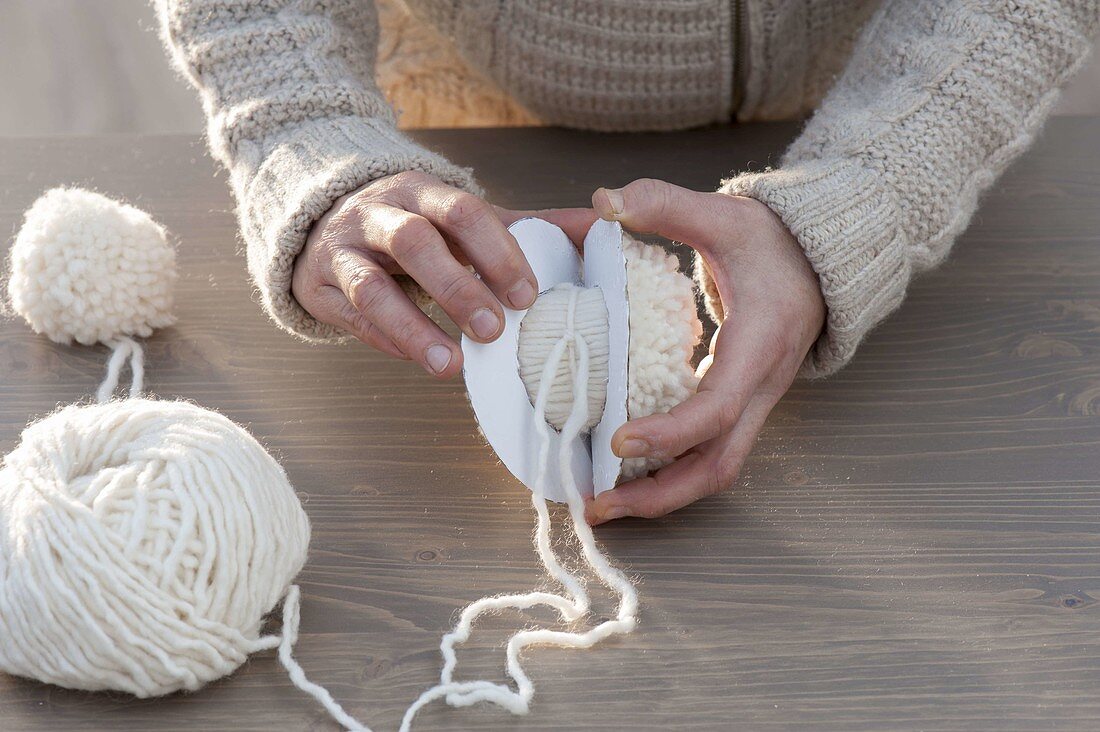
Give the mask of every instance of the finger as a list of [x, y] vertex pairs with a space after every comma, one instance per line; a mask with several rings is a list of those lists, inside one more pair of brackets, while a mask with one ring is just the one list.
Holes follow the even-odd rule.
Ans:
[[770, 376], [781, 355], [779, 336], [770, 321], [747, 319], [726, 322], [717, 334], [714, 358], [707, 364], [695, 394], [666, 412], [632, 420], [621, 426], [612, 437], [612, 448], [620, 457], [651, 457], [665, 459], [682, 454], [695, 446], [729, 432], [740, 421], [742, 412], [761, 383]]
[[342, 328], [364, 343], [392, 356], [409, 361], [409, 356], [374, 323], [367, 320], [350, 302], [342, 290], [332, 285], [322, 285], [316, 293], [315, 300], [320, 312], [327, 316], [324, 320]]
[[499, 301], [481, 280], [456, 260], [440, 233], [431, 222], [419, 215], [383, 204], [369, 204], [362, 213], [364, 232], [368, 241], [385, 250], [413, 280], [419, 284], [466, 334], [478, 341], [486, 342], [495, 339], [503, 329], [503, 311]]
[[445, 186], [417, 189], [414, 194], [415, 204], [407, 209], [422, 216], [437, 227], [461, 252], [500, 301], [516, 309], [530, 308], [537, 294], [536, 278], [514, 237], [508, 231], [491, 206], [474, 195]]
[[583, 246], [584, 240], [592, 226], [600, 218], [592, 208], [558, 208], [524, 211], [516, 211], [496, 207], [497, 213], [503, 223], [507, 226], [523, 218], [533, 217], [547, 221], [561, 228], [578, 249], [583, 252]]
[[702, 379], [708, 372], [714, 361], [714, 355], [712, 353], [703, 357], [700, 362], [695, 371], [695, 375], [697, 379]]
[[662, 516], [692, 503], [704, 497], [715, 494], [730, 487], [736, 479], [773, 405], [769, 397], [763, 396], [759, 399], [754, 399], [733, 431], [689, 453], [650, 476], [631, 481], [599, 495], [586, 506], [586, 519], [594, 525], [625, 516], [652, 518]]
[[369, 337], [373, 328], [392, 341], [403, 353], [420, 364], [429, 373], [442, 378], [453, 376], [461, 367], [461, 351], [451, 338], [412, 302], [390, 275], [377, 263], [358, 249], [340, 248], [333, 253], [332, 268], [339, 288], [358, 316], [347, 314], [351, 332]]
[[638, 179], [619, 189], [600, 188], [593, 194], [592, 201], [596, 213], [605, 220], [618, 221], [626, 228], [641, 233], [649, 233], [680, 241], [696, 249], [705, 249], [716, 233], [706, 223], [714, 221], [719, 194], [694, 191], [655, 179]]

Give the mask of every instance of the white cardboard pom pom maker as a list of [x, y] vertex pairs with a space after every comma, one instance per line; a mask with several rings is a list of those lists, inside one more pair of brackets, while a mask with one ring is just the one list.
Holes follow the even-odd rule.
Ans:
[[[563, 282], [601, 289], [608, 315], [609, 352], [607, 396], [602, 417], [589, 435], [581, 435], [569, 446], [573, 478], [582, 495], [589, 497], [615, 487], [623, 461], [611, 451], [611, 436], [627, 419], [627, 376], [629, 337], [629, 309], [622, 227], [618, 223], [599, 220], [592, 227], [585, 238], [583, 261], [562, 229], [536, 217], [519, 220], [509, 227], [534, 272], [540, 294]], [[479, 343], [463, 336], [464, 374], [469, 397], [482, 432], [508, 470], [528, 488], [534, 485], [539, 447], [537, 416], [519, 373], [518, 353], [520, 328], [527, 310], [513, 310], [504, 306], [505, 322], [503, 333], [492, 343]], [[547, 499], [565, 503], [566, 497], [556, 461], [550, 461], [545, 495]], [[552, 431], [551, 455], [558, 450], [559, 433]]]

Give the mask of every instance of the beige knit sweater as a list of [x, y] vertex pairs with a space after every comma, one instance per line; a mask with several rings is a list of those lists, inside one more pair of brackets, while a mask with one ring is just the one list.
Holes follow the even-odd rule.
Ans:
[[[724, 121], [787, 118], [817, 110], [776, 171], [733, 176], [720, 190], [757, 198], [773, 209], [797, 237], [817, 274], [828, 309], [826, 330], [808, 358], [805, 373], [827, 374], [847, 362], [866, 333], [900, 303], [912, 274], [940, 263], [972, 215], [979, 195], [1031, 141], [1054, 101], [1059, 86], [1082, 64], [1100, 22], [1100, 0], [450, 0], [406, 0], [415, 18], [436, 28], [472, 69], [507, 92], [533, 117], [547, 123], [607, 130], [674, 129]], [[165, 43], [177, 65], [202, 95], [212, 152], [229, 170], [252, 276], [268, 312], [281, 326], [311, 340], [330, 340], [343, 335], [307, 314], [290, 294], [291, 268], [311, 226], [337, 198], [376, 178], [413, 168], [431, 173], [451, 184], [479, 193], [472, 173], [415, 144], [397, 130], [393, 111], [374, 80], [378, 19], [373, 0], [157, 0]], [[723, 316], [711, 283], [701, 277], [713, 316]]]

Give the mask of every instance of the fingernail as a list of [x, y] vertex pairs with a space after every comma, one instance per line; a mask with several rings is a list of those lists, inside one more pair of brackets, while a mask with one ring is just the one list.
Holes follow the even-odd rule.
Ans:
[[487, 308], [481, 308], [474, 312], [470, 320], [470, 326], [476, 336], [482, 339], [489, 339], [496, 335], [500, 326], [500, 321], [497, 315]]
[[631, 438], [623, 441], [618, 451], [619, 456], [625, 458], [630, 458], [643, 457], [649, 454], [650, 448], [649, 443], [641, 439]]
[[611, 209], [611, 213], [617, 216], [622, 213], [624, 206], [624, 202], [621, 190], [619, 189], [604, 189], [605, 194]]
[[450, 349], [441, 344], [432, 344], [426, 351], [426, 361], [434, 373], [438, 374], [443, 372], [450, 363], [452, 356]]
[[526, 279], [522, 279], [513, 286], [507, 293], [507, 298], [511, 306], [515, 309], [526, 309], [535, 301], [535, 290], [532, 284]]

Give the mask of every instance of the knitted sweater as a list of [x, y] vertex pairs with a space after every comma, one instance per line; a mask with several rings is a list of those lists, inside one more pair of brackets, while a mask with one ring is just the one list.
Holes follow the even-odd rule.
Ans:
[[[809, 375], [827, 374], [847, 362], [866, 333], [899, 304], [912, 274], [940, 262], [973, 213], [978, 196], [1033, 139], [1063, 82], [1083, 63], [1100, 22], [1100, 0], [680, 0], [674, 3], [608, 0], [405, 0], [417, 18], [436, 27], [465, 59], [543, 122], [605, 130], [674, 129], [724, 121], [797, 117], [818, 108], [777, 169], [732, 177], [720, 190], [757, 198], [777, 213], [796, 236], [818, 276], [828, 310], [826, 328], [803, 369]], [[251, 274], [267, 311], [279, 325], [309, 340], [337, 340], [344, 334], [312, 318], [290, 295], [291, 269], [312, 224], [342, 195], [382, 176], [413, 169], [434, 174], [449, 184], [480, 194], [472, 173], [413, 143], [396, 129], [393, 112], [373, 79], [378, 22], [373, 0], [156, 0], [164, 40], [177, 66], [201, 93], [211, 151], [229, 170]], [[703, 271], [700, 278], [712, 316], [723, 317], [714, 287]]]

